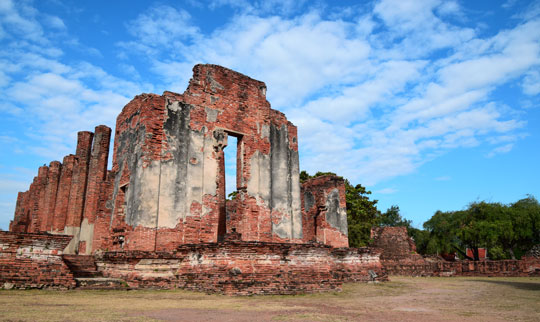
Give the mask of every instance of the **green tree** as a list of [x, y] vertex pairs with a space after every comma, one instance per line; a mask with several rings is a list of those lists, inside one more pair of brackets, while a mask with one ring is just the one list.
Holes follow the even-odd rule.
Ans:
[[348, 232], [349, 243], [350, 247], [357, 247], [366, 246], [370, 241], [371, 228], [376, 224], [377, 219], [380, 215], [380, 211], [376, 207], [378, 200], [370, 200], [368, 196], [372, 193], [361, 185], [352, 186], [348, 180], [345, 179], [347, 208]]
[[505, 250], [509, 253], [512, 258], [520, 257], [527, 251], [535, 245], [540, 243], [540, 204], [537, 199], [529, 195], [528, 197], [520, 200], [512, 204], [508, 207], [509, 213], [509, 220], [512, 226], [512, 233], [510, 236], [504, 235], [505, 238], [501, 238], [501, 244]]
[[455, 236], [458, 227], [454, 217], [455, 212], [443, 212], [438, 210], [430, 219], [423, 224], [424, 229], [429, 233], [429, 238], [426, 243], [425, 248], [425, 254], [432, 254], [449, 253], [454, 251], [454, 249], [459, 242]]
[[393, 227], [404, 226], [410, 228], [413, 221], [405, 219], [401, 216], [399, 207], [396, 205], [389, 207], [386, 212], [380, 214], [376, 221], [376, 225], [384, 227]]
[[529, 196], [510, 205], [498, 203], [489, 203], [484, 201], [471, 203], [465, 210], [445, 212], [437, 211], [432, 218], [424, 223], [424, 227], [429, 234], [429, 239], [422, 250], [425, 254], [447, 252], [453, 249], [458, 251], [461, 255], [465, 257], [464, 249], [469, 248], [473, 251], [473, 260], [479, 260], [478, 248], [487, 248], [490, 259], [497, 259], [518, 258], [534, 245], [540, 242], [540, 205], [534, 197]]

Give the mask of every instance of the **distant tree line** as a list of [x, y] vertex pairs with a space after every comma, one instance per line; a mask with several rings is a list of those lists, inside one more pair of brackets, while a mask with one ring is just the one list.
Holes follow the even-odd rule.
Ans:
[[[415, 241], [418, 253], [425, 255], [448, 253], [458, 253], [461, 258], [467, 258], [466, 249], [471, 249], [473, 254], [472, 260], [478, 260], [478, 248], [487, 248], [489, 259], [514, 259], [519, 258], [527, 251], [540, 242], [540, 203], [532, 195], [510, 204], [504, 204], [484, 201], [471, 203], [465, 210], [443, 212], [439, 210], [427, 221], [423, 225], [423, 229], [412, 228], [411, 221], [401, 217], [399, 206], [394, 205], [383, 213], [377, 209], [377, 200], [370, 200], [368, 196], [372, 193], [360, 184], [354, 186], [345, 178], [349, 241], [350, 247], [357, 247], [366, 246], [370, 241], [370, 231], [372, 226], [402, 226], [407, 227], [408, 233]], [[336, 174], [329, 172], [318, 172], [312, 176], [303, 170], [300, 175], [301, 182], [317, 176]]]

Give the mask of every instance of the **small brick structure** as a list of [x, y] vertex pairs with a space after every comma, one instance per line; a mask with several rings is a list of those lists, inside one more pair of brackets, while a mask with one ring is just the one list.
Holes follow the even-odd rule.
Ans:
[[440, 259], [433, 260], [424, 258], [416, 252], [416, 247], [413, 240], [408, 236], [406, 227], [374, 227], [371, 232], [371, 237], [373, 240], [371, 246], [378, 248], [381, 252], [380, 260], [383, 266], [388, 275], [417, 276], [498, 276], [515, 277], [540, 276], [540, 258], [531, 257], [524, 257], [520, 260], [493, 260], [471, 261], [466, 260], [460, 261], [447, 261]]
[[38, 288], [66, 289], [75, 287], [75, 281], [72, 273], [62, 259], [62, 251], [73, 237], [69, 236], [44, 234], [19, 233], [0, 231], [0, 288], [9, 289], [15, 288], [19, 289]]

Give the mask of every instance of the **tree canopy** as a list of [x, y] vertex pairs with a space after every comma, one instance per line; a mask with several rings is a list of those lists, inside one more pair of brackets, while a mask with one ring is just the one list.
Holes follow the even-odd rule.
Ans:
[[[383, 213], [377, 209], [377, 200], [370, 200], [371, 192], [359, 184], [354, 186], [346, 178], [345, 180], [349, 244], [352, 247], [366, 246], [370, 241], [370, 231], [373, 226], [405, 226], [415, 241], [419, 254], [437, 254], [458, 252], [462, 257], [466, 257], [466, 248], [473, 250], [473, 259], [478, 260], [478, 248], [488, 248], [488, 256], [492, 259], [520, 258], [524, 253], [535, 245], [540, 243], [540, 203], [532, 195], [510, 204], [480, 201], [469, 204], [466, 209], [455, 211], [437, 211], [423, 226], [423, 230], [412, 227], [412, 221], [403, 218], [397, 205], [392, 206]], [[336, 175], [331, 172], [318, 172], [312, 176], [303, 170], [300, 174], [300, 179], [302, 183], [309, 179], [325, 175]]]
[[490, 259], [502, 259], [519, 257], [534, 245], [540, 242], [540, 204], [534, 197], [530, 196], [511, 204], [507, 205], [499, 203], [489, 203], [484, 201], [471, 203], [465, 210], [444, 212], [438, 210], [432, 218], [424, 223], [424, 228], [429, 234], [429, 238], [421, 248], [428, 254], [458, 251], [463, 255], [466, 248], [470, 248], [473, 252], [474, 259], [478, 261], [478, 248], [487, 248]]

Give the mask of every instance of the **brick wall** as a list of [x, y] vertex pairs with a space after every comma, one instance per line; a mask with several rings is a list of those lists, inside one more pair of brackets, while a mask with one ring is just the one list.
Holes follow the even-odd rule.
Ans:
[[101, 254], [96, 261], [98, 268], [105, 276], [124, 279], [131, 287], [180, 288], [201, 291], [240, 295], [259, 294], [292, 294], [316, 292], [332, 290], [340, 290], [343, 281], [360, 281], [385, 280], [386, 276], [379, 262], [379, 254], [371, 249], [335, 249], [325, 245], [231, 241], [221, 243], [182, 245], [174, 252], [109, 252]]
[[62, 251], [72, 237], [68, 236], [26, 233], [0, 232], [0, 288], [10, 289], [13, 288], [58, 288], [63, 289], [75, 287], [75, 282], [72, 274], [62, 259]]
[[526, 258], [522, 260], [508, 260], [492, 261], [488, 260], [480, 261], [462, 261], [448, 262], [441, 259], [425, 259], [416, 252], [416, 248], [414, 242], [407, 234], [406, 227], [373, 227], [371, 234], [373, 241], [371, 246], [375, 247], [381, 250], [381, 262], [389, 275], [418, 276], [540, 276], [540, 259], [534, 258]]
[[345, 186], [343, 178], [329, 175], [310, 179], [303, 183], [301, 189], [301, 193], [303, 221], [303, 238], [304, 242], [315, 241], [335, 247], [348, 247], [348, 232], [346, 206]]

